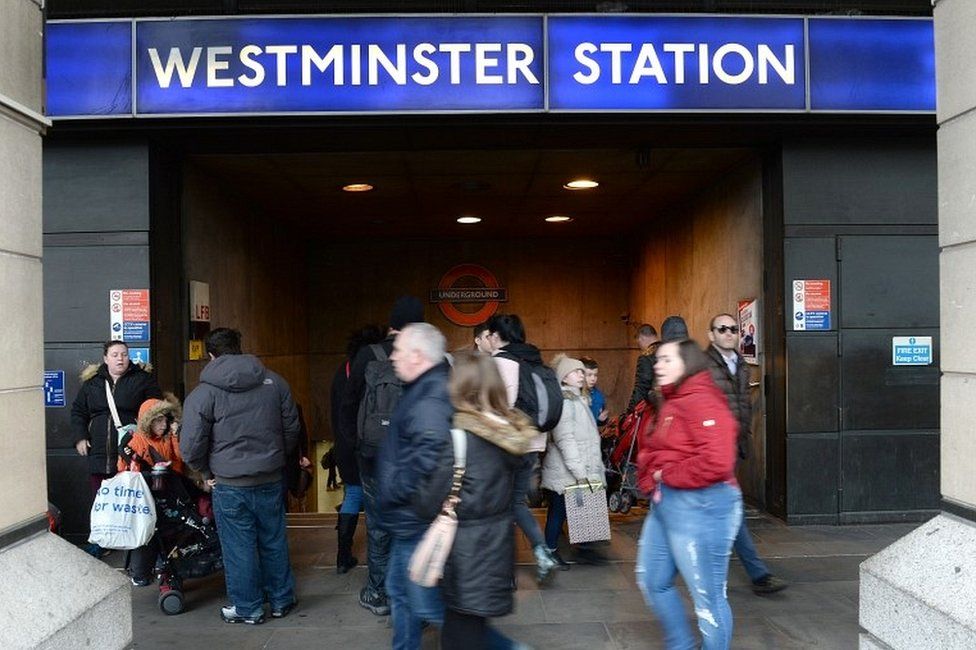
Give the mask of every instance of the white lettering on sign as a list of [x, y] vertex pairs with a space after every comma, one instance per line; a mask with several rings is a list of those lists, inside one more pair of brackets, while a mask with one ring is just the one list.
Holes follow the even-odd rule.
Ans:
[[[159, 48], [146, 48], [157, 85], [163, 89], [171, 88], [175, 77], [182, 88], [190, 88], [196, 82], [201, 58], [206, 60], [204, 79], [207, 88], [233, 87], [238, 84], [248, 88], [260, 87], [268, 80], [270, 68], [275, 85], [282, 87], [289, 85], [288, 66], [297, 56], [302, 86], [309, 86], [325, 76], [333, 86], [375, 86], [388, 81], [402, 87], [411, 82], [425, 86], [433, 84], [440, 77], [446, 62], [446, 71], [452, 85], [461, 85], [463, 72], [472, 68], [476, 85], [514, 85], [523, 81], [537, 86], [541, 82], [531, 69], [536, 57], [535, 50], [527, 43], [496, 43], [420, 43], [410, 48], [402, 43], [389, 46], [374, 44], [336, 44], [323, 48], [308, 44], [247, 44], [236, 50], [230, 46], [194, 47], [190, 49], [170, 48], [163, 61]], [[226, 75], [235, 61], [248, 70], [235, 77]], [[433, 57], [438, 54], [447, 55], [447, 61], [441, 64]], [[465, 65], [470, 59], [474, 66]]]
[[933, 349], [931, 336], [897, 336], [892, 338], [892, 365], [897, 366], [908, 366], [929, 365], [933, 364]]
[[[739, 85], [755, 78], [760, 85], [768, 84], [772, 74], [787, 85], [796, 85], [795, 44], [784, 44], [780, 57], [768, 44], [758, 44], [754, 50], [740, 43], [726, 43], [711, 52], [707, 43], [643, 43], [636, 46], [637, 55], [632, 57], [624, 56], [635, 52], [635, 43], [602, 43], [584, 42], [577, 45], [574, 51], [575, 60], [582, 66], [573, 76], [577, 83], [585, 85], [596, 83], [604, 73], [608, 57], [610, 80], [613, 85], [623, 84], [624, 71], [628, 72], [627, 84], [636, 85], [650, 77], [659, 85], [673, 84], [682, 85], [686, 83], [686, 56], [698, 54], [699, 84], [710, 84], [713, 76], [724, 84]], [[672, 78], [668, 79], [666, 70], [673, 70]], [[598, 53], [609, 56], [598, 57]]]

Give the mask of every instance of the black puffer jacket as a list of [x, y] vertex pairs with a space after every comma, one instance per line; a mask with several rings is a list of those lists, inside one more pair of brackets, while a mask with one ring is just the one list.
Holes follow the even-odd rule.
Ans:
[[72, 405], [71, 422], [74, 442], [87, 439], [91, 444], [88, 456], [90, 474], [115, 474], [118, 457], [117, 439], [105, 391], [106, 381], [113, 390], [113, 395], [122, 425], [135, 424], [140, 405], [147, 399], [164, 397], [154, 378], [138, 364], [130, 363], [129, 369], [113, 384], [106, 364], [88, 366], [81, 374], [83, 383]]
[[710, 371], [713, 379], [718, 387], [727, 397], [730, 409], [739, 425], [737, 444], [738, 458], [745, 459], [749, 456], [752, 421], [752, 408], [749, 384], [750, 380], [750, 371], [742, 356], [736, 353], [737, 359], [736, 372], [733, 377], [721, 353], [712, 344], [704, 350], [710, 362]]
[[649, 392], [652, 388], [654, 383], [654, 371], [655, 355], [659, 344], [655, 343], [641, 353], [637, 361], [635, 376], [634, 387], [628, 406], [628, 411], [633, 409], [640, 401], [647, 398]]
[[[459, 412], [454, 416], [453, 427], [467, 431], [466, 467], [457, 510], [459, 525], [441, 585], [445, 605], [452, 610], [475, 616], [490, 617], [502, 616], [511, 612], [513, 607], [512, 585], [515, 557], [512, 505], [515, 474], [532, 439], [537, 433], [525, 419], [517, 425], [479, 413]], [[423, 496], [425, 510], [437, 510], [450, 492], [444, 489], [438, 494], [428, 493]], [[453, 466], [453, 444], [444, 451], [439, 468]]]
[[351, 361], [344, 361], [337, 369], [334, 375], [330, 393], [331, 397], [331, 405], [330, 420], [332, 428], [334, 444], [334, 456], [338, 471], [344, 484], [355, 486], [361, 485], [358, 464], [355, 451], [355, 439], [342, 434], [342, 402], [347, 382], [347, 375], [351, 367]]

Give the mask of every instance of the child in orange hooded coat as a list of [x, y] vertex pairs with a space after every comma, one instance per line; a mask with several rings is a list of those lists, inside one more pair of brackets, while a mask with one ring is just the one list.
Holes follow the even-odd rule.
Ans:
[[149, 471], [156, 463], [168, 462], [171, 470], [180, 474], [185, 474], [186, 468], [179, 450], [179, 440], [177, 435], [181, 411], [180, 405], [174, 396], [167, 394], [165, 399], [150, 398], [144, 401], [139, 408], [136, 430], [129, 439], [127, 435], [120, 445], [120, 457], [117, 464], [118, 471]]
[[[180, 403], [172, 394], [167, 394], [163, 400], [152, 398], [143, 402], [139, 409], [136, 430], [123, 438], [119, 445], [120, 452], [117, 466], [119, 471], [149, 471], [157, 464], [166, 464], [170, 470], [182, 476], [186, 476], [187, 468], [180, 453], [178, 433], [181, 411]], [[154, 537], [148, 544], [132, 551], [129, 560], [129, 574], [133, 586], [146, 586], [151, 584], [153, 566], [159, 551]]]

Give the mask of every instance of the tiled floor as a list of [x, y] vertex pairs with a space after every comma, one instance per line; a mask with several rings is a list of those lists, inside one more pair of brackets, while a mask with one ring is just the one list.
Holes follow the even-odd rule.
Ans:
[[[340, 577], [334, 571], [335, 543], [334, 516], [305, 515], [291, 519], [290, 541], [298, 585], [299, 608], [287, 618], [256, 627], [223, 624], [217, 611], [224, 601], [222, 575], [187, 583], [187, 612], [177, 616], [164, 616], [157, 607], [157, 591], [151, 587], [133, 590], [135, 648], [178, 647], [188, 649], [314, 648], [367, 649], [390, 647], [387, 619], [377, 617], [358, 606], [357, 595], [366, 573], [362, 568]], [[857, 648], [858, 563], [915, 528], [910, 524], [834, 527], [824, 526], [788, 527], [775, 520], [757, 516], [749, 521], [757, 546], [774, 573], [792, 582], [790, 588], [779, 594], [760, 598], [751, 592], [747, 578], [735, 558], [730, 569], [729, 596], [735, 617], [734, 648]], [[540, 591], [532, 580], [529, 548], [520, 537], [516, 612], [496, 623], [509, 635], [535, 648], [618, 650], [663, 648], [658, 624], [646, 608], [634, 581], [634, 557], [643, 514], [614, 517], [614, 538], [608, 550], [612, 563], [604, 567], [577, 566], [558, 574], [552, 586]], [[427, 632], [424, 648], [437, 648], [436, 632]], [[358, 556], [364, 557], [363, 529], [357, 536]], [[109, 561], [121, 562], [116, 552]]]

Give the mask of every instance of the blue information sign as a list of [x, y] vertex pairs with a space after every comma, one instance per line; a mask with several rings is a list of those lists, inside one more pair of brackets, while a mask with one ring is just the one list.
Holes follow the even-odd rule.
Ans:
[[146, 365], [150, 363], [150, 352], [149, 348], [141, 347], [129, 347], [129, 357], [132, 362]]
[[285, 17], [49, 22], [46, 40], [48, 114], [55, 118], [444, 112], [595, 111], [798, 111], [935, 112], [934, 40], [932, 19], [629, 15], [494, 15], [490, 16]]
[[933, 345], [931, 336], [897, 336], [892, 338], [892, 366], [910, 366], [931, 365], [933, 361]]
[[66, 407], [65, 394], [65, 374], [63, 370], [44, 370], [44, 399], [46, 408], [62, 407]]
[[148, 342], [150, 339], [150, 323], [142, 321], [124, 321], [122, 325], [122, 340], [126, 342]]
[[805, 109], [804, 26], [803, 18], [791, 19], [718, 17], [588, 17], [552, 16], [548, 26], [550, 106], [553, 110], [678, 110], [724, 109], [801, 110]]

